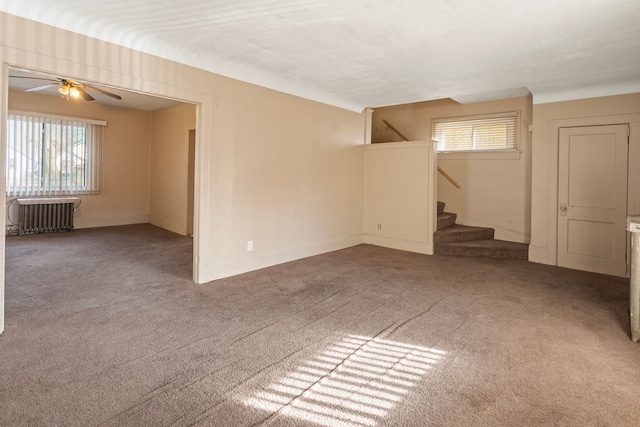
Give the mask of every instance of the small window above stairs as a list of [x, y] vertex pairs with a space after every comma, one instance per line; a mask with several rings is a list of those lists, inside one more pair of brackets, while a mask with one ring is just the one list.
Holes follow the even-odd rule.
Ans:
[[528, 244], [498, 240], [494, 239], [494, 229], [482, 227], [465, 226], [456, 224], [457, 214], [445, 212], [445, 204], [438, 201], [437, 214], [437, 230], [434, 234], [434, 244], [435, 254], [497, 258], [528, 259]]

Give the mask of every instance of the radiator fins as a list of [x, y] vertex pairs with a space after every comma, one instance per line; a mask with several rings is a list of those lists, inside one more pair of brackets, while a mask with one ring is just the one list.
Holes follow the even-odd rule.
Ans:
[[52, 203], [27, 203], [23, 204], [19, 202], [18, 215], [18, 235], [59, 232], [68, 232], [73, 231], [74, 201]]

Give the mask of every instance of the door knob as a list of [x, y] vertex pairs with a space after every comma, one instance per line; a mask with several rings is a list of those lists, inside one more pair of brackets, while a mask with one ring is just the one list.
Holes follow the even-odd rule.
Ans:
[[560, 215], [562, 216], [566, 216], [567, 208], [566, 204], [565, 203], [561, 203], [559, 208], [560, 210]]

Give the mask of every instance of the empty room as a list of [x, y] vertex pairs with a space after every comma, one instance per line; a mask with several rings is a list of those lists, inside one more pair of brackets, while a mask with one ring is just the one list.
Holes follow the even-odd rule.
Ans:
[[640, 269], [640, 4], [633, 0], [508, 2], [276, 0], [135, 2], [0, 0], [0, 98], [5, 224], [0, 253], [0, 426], [259, 426], [638, 425]]

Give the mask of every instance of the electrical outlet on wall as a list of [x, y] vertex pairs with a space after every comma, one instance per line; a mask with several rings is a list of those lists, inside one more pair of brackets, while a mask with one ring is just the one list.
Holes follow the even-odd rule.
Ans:
[[247, 251], [252, 251], [253, 249], [253, 240], [249, 240], [248, 242], [247, 240]]

